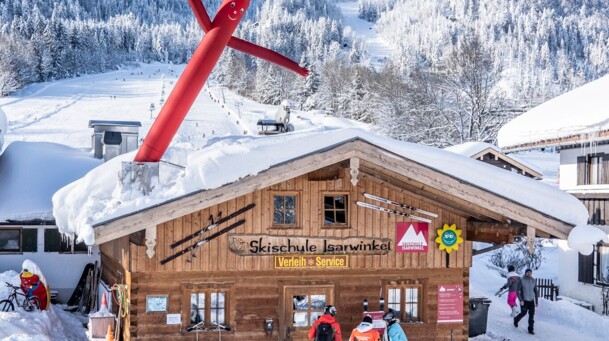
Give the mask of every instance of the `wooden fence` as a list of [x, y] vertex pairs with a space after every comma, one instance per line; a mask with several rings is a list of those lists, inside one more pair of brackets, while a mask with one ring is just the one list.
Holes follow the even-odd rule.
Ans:
[[536, 278], [536, 285], [538, 289], [539, 297], [554, 301], [556, 301], [559, 294], [559, 287], [554, 285], [552, 280], [550, 279]]

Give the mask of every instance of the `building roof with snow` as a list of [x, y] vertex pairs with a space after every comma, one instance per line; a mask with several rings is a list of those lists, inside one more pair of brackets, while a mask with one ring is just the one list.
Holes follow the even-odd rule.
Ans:
[[80, 178], [92, 169], [99, 165], [101, 161], [93, 158], [91, 154], [77, 149], [55, 143], [18, 141], [10, 143], [0, 157], [0, 223], [35, 221], [53, 221], [51, 198], [57, 190]]
[[509, 155], [504, 153], [497, 147], [491, 144], [482, 142], [467, 142], [461, 144], [445, 148], [447, 150], [456, 153], [491, 164], [509, 171], [513, 171], [538, 180], [543, 177], [543, 173], [542, 169], [515, 155]]
[[528, 149], [537, 147], [566, 145], [607, 140], [609, 135], [609, 99], [607, 95], [609, 87], [609, 75], [607, 75], [548, 101], [530, 110], [509, 122], [501, 128], [498, 134], [498, 146], [504, 150], [511, 150]]
[[[448, 196], [473, 200], [481, 210], [490, 207], [501, 215], [536, 227], [552, 235], [565, 238], [572, 226], [586, 223], [589, 215], [582, 204], [573, 196], [550, 186], [469, 158], [439, 149], [390, 139], [357, 129], [331, 129], [294, 133], [271, 137], [247, 136], [231, 136], [212, 141], [204, 148], [190, 154], [184, 175], [162, 181], [145, 197], [133, 190], [124, 192], [118, 191], [117, 175], [121, 161], [132, 158], [131, 153], [120, 156], [95, 169], [83, 178], [61, 189], [54, 197], [54, 215], [61, 230], [66, 233], [74, 232], [90, 244], [99, 244], [182, 215], [196, 207], [207, 207], [240, 195], [352, 158], [357, 158], [390, 169], [399, 174], [409, 174], [428, 191], [417, 191], [423, 195], [434, 190], [440, 191]], [[490, 206], [488, 200], [494, 200]]]

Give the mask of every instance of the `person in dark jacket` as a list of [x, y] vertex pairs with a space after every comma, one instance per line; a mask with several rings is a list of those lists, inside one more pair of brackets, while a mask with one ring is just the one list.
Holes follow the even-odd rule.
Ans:
[[514, 325], [517, 329], [519, 321], [528, 313], [529, 314], [528, 325], [528, 330], [529, 334], [535, 335], [534, 328], [534, 321], [535, 309], [538, 305], [538, 291], [535, 280], [532, 276], [532, 269], [525, 269], [525, 275], [519, 282], [517, 289], [517, 294], [521, 304], [521, 313], [514, 318]]
[[322, 323], [326, 323], [331, 325], [334, 332], [334, 337], [333, 337], [335, 341], [342, 341], [342, 335], [341, 331], [340, 326], [336, 321], [334, 317], [337, 311], [335, 307], [331, 305], [327, 305], [324, 310], [324, 315], [320, 316], [313, 324], [311, 328], [308, 333], [308, 338], [312, 340], [315, 339], [318, 325]]

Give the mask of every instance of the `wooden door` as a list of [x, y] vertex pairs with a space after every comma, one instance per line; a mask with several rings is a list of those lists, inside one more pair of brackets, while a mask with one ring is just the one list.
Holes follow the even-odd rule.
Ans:
[[312, 325], [319, 316], [323, 315], [325, 305], [334, 305], [334, 287], [330, 285], [320, 286], [306, 286], [284, 286], [283, 309], [280, 337], [281, 340], [290, 341], [303, 341], [308, 340], [307, 335]]

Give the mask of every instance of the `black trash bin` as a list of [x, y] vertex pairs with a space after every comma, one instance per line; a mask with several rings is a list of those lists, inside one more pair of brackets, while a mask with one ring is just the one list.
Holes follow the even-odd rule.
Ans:
[[489, 307], [492, 301], [485, 297], [470, 297], [469, 304], [469, 337], [474, 337], [486, 333], [487, 326], [488, 312]]

